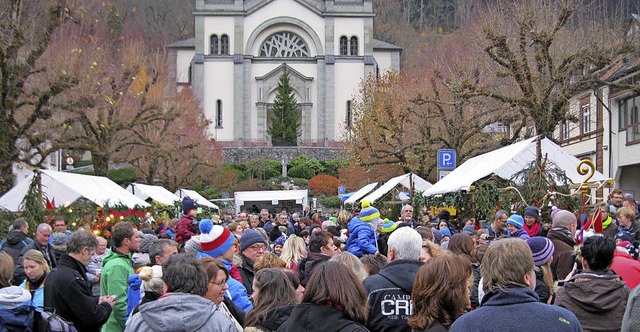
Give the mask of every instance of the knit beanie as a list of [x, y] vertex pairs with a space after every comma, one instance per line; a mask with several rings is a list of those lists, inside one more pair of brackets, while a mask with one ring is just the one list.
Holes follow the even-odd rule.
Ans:
[[195, 255], [196, 255], [203, 252], [202, 249], [200, 242], [199, 235], [195, 235], [197, 236], [193, 236], [184, 244], [184, 249]]
[[519, 229], [521, 229], [524, 225], [524, 221], [523, 217], [517, 214], [515, 214], [510, 216], [507, 222], [508, 226], [510, 224], [514, 226]]
[[440, 244], [441, 241], [443, 237], [442, 233], [438, 230], [434, 229], [432, 229], [432, 232], [434, 236], [434, 243], [439, 244]]
[[524, 216], [528, 216], [533, 218], [537, 220], [538, 218], [539, 220], [539, 211], [537, 207], [533, 206], [529, 206], [525, 208], [524, 212]]
[[383, 224], [381, 232], [384, 233], [390, 233], [394, 231], [397, 228], [398, 224], [385, 218]]
[[619, 231], [621, 232], [616, 233], [614, 237], [614, 240], [620, 239], [622, 241], [631, 241], [631, 237], [630, 237], [629, 233], [628, 233], [624, 231]]
[[147, 234], [141, 233], [140, 235], [141, 241], [140, 239], [139, 252], [142, 253], [149, 253], [151, 247], [154, 242], [158, 239], [157, 236], [151, 234]]
[[540, 236], [536, 236], [526, 240], [531, 250], [535, 266], [541, 266], [547, 263], [552, 256], [554, 252], [554, 246], [553, 242], [545, 237]]
[[247, 248], [252, 245], [256, 243], [264, 243], [265, 245], [269, 245], [268, 244], [265, 239], [258, 231], [251, 229], [246, 229], [243, 233], [240, 239], [240, 249], [239, 247], [240, 252], [244, 251]]
[[201, 247], [203, 252], [211, 257], [216, 258], [221, 256], [233, 246], [234, 242], [234, 238], [228, 228], [218, 225], [213, 225], [212, 221], [208, 219], [202, 219], [199, 224], [199, 228], [201, 233], [199, 238]]
[[189, 210], [196, 209], [197, 207], [196, 202], [191, 199], [187, 197], [186, 196], [183, 200], [183, 209], [182, 209], [184, 214], [187, 214]]
[[379, 210], [372, 206], [371, 206], [370, 202], [365, 200], [361, 204], [362, 208], [359, 215], [360, 220], [373, 226], [374, 230], [380, 222], [380, 214]]
[[474, 227], [473, 225], [467, 225], [463, 227], [462, 233], [468, 235], [472, 236], [477, 234], [477, 232]]

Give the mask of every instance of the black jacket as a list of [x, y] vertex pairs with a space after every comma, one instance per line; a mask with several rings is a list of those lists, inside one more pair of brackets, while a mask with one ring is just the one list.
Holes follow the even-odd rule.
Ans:
[[244, 255], [240, 254], [242, 260], [242, 264], [237, 267], [240, 273], [242, 280], [242, 285], [246, 288], [247, 292], [247, 296], [251, 296], [253, 291], [252, 285], [255, 274], [253, 267], [253, 263]]
[[17, 264], [22, 249], [30, 244], [33, 240], [27, 237], [25, 233], [19, 230], [11, 230], [3, 244], [1, 245], [1, 249], [12, 257], [14, 264]]
[[422, 262], [410, 260], [396, 260], [384, 266], [379, 273], [368, 277], [364, 281], [364, 285], [365, 289], [369, 295], [368, 300], [370, 308], [367, 326], [371, 331], [412, 331], [407, 322], [412, 313], [411, 296], [413, 285], [418, 271], [423, 264]]
[[448, 328], [444, 327], [440, 322], [436, 321], [432, 324], [432, 325], [421, 330], [416, 329], [412, 329], [412, 332], [444, 332], [448, 331]]
[[313, 252], [309, 252], [307, 256], [301, 260], [297, 266], [298, 275], [302, 286], [306, 287], [307, 283], [310, 278], [312, 272], [316, 265], [325, 261], [329, 260], [331, 257], [327, 255], [321, 253]]
[[40, 251], [43, 255], [49, 266], [52, 269], [56, 267], [57, 263], [54, 250], [51, 244], [48, 243], [44, 246], [40, 245], [37, 241], [33, 241], [28, 245], [21, 250], [19, 258], [16, 264], [16, 267], [14, 273], [14, 283], [20, 284], [26, 277], [23, 266], [23, 257], [28, 250], [34, 249]]
[[59, 266], [49, 273], [45, 282], [44, 306], [55, 308], [57, 314], [69, 321], [73, 322], [78, 331], [99, 331], [101, 326], [107, 321], [113, 308], [107, 303], [98, 304], [98, 298], [92, 296], [91, 285], [90, 281], [86, 278], [86, 268], [83, 264], [65, 253], [61, 258]]
[[291, 305], [285, 305], [270, 309], [266, 314], [265, 318], [256, 325], [252, 326], [255, 330], [264, 332], [271, 331], [277, 331], [280, 326], [289, 319], [295, 306]]
[[336, 308], [321, 304], [302, 303], [294, 307], [289, 318], [279, 327], [277, 331], [284, 332], [292, 331], [321, 332], [333, 331], [338, 332], [363, 332], [368, 331], [363, 325], [351, 320], [340, 310]]

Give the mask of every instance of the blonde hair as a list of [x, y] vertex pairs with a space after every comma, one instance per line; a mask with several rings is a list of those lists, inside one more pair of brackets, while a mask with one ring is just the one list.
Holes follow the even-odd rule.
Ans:
[[254, 271], [258, 271], [267, 268], [286, 268], [286, 262], [273, 253], [269, 253], [264, 255], [257, 259], [257, 260], [254, 264]]
[[48, 273], [51, 271], [48, 263], [45, 259], [42, 253], [38, 250], [34, 249], [29, 249], [24, 255], [24, 259], [27, 259], [35, 262], [39, 264], [44, 266], [44, 271]]
[[368, 274], [365, 269], [363, 264], [356, 256], [349, 252], [341, 252], [330, 259], [331, 261], [335, 261], [341, 263], [351, 270], [361, 282], [368, 276]]
[[525, 282], [524, 277], [533, 273], [534, 269], [534, 264], [531, 250], [525, 241], [518, 238], [507, 238], [494, 241], [490, 244], [485, 254], [480, 268], [481, 274], [484, 279], [483, 289], [486, 294], [497, 289], [505, 290], [503, 289], [510, 285], [515, 285], [525, 287], [529, 287]]
[[139, 276], [142, 281], [142, 288], [146, 291], [154, 291], [159, 293], [163, 292], [164, 283], [162, 279], [162, 267], [159, 265], [155, 265], [151, 267], [147, 266], [142, 267], [139, 273]]
[[292, 264], [297, 264], [303, 257], [303, 251], [306, 250], [306, 245], [304, 239], [293, 234], [285, 241], [283, 246], [282, 251], [280, 258], [286, 262], [287, 268], [291, 268]]
[[621, 207], [617, 209], [617, 216], [625, 215], [624, 216], [628, 219], [633, 222], [635, 219], [635, 214], [633, 210], [631, 208], [627, 207]]

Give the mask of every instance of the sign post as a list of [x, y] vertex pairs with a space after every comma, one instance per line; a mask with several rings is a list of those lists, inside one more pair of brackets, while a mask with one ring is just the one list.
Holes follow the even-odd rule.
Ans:
[[451, 149], [439, 149], [438, 152], [438, 180], [440, 180], [456, 168], [457, 164], [457, 155], [455, 150]]

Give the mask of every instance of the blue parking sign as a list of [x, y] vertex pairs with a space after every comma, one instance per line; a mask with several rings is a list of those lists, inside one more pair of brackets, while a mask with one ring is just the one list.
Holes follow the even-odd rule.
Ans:
[[439, 150], [438, 151], [438, 168], [441, 169], [448, 170], [452, 170], [456, 168], [456, 151], [452, 149], [441, 149]]

